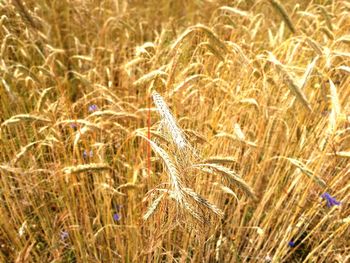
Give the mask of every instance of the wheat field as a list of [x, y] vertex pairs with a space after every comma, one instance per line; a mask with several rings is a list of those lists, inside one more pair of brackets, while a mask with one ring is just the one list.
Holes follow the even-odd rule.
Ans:
[[350, 262], [350, 2], [346, 0], [277, 1], [270, 0], [1, 0], [0, 8], [0, 262], [297, 262]]

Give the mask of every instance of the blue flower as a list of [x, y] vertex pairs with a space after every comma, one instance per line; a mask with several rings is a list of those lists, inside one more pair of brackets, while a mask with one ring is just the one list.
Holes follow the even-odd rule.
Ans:
[[61, 236], [61, 240], [64, 240], [68, 238], [69, 237], [69, 233], [66, 231], [61, 231], [60, 238]]
[[289, 241], [288, 244], [289, 247], [295, 247], [295, 245], [296, 245], [294, 241]]
[[114, 221], [119, 221], [120, 219], [120, 217], [118, 213], [114, 213], [113, 216]]
[[93, 112], [98, 110], [98, 108], [96, 104], [93, 104], [89, 106], [88, 109], [89, 112]]
[[320, 196], [324, 199], [326, 199], [327, 203], [328, 208], [329, 207], [333, 207], [331, 206], [338, 205], [336, 206], [340, 205], [340, 202], [338, 201], [327, 192], [326, 192]]
[[93, 151], [91, 150], [89, 151], [89, 155], [88, 153], [85, 149], [83, 153], [83, 158], [86, 159], [88, 157], [93, 157]]

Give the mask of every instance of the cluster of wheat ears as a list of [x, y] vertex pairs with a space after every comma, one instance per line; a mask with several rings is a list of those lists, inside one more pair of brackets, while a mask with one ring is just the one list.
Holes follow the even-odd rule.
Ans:
[[181, 0], [2, 0], [0, 7], [0, 262], [342, 262], [350, 262], [350, 2], [345, 0], [280, 1], [274, 0], [199, 0], [195, 1]]

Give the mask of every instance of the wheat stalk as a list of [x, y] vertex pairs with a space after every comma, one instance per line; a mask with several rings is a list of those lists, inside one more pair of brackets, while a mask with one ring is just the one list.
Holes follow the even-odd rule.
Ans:
[[295, 166], [300, 169], [300, 171], [307, 176], [312, 180], [322, 187], [326, 189], [327, 185], [324, 180], [314, 174], [311, 170], [307, 168], [305, 164], [304, 165], [301, 161], [292, 158], [279, 156], [274, 158], [289, 160], [288, 161]]
[[34, 115], [28, 114], [19, 114], [14, 116], [13, 116], [9, 119], [5, 121], [1, 124], [1, 126], [5, 126], [11, 124], [17, 123], [23, 121], [36, 121], [49, 123], [52, 122], [48, 119], [41, 116]]
[[228, 179], [228, 181], [236, 185], [248, 196], [254, 199], [256, 199], [254, 192], [248, 184], [238, 175], [233, 171], [223, 166], [217, 164], [209, 163], [211, 164], [205, 163], [207, 164], [202, 163], [204, 164], [196, 164], [192, 166], [192, 168], [199, 169], [205, 172], [212, 174], [220, 174], [224, 176]]
[[336, 131], [337, 127], [337, 120], [339, 116], [341, 113], [341, 108], [337, 92], [337, 90], [332, 80], [330, 78], [329, 81], [330, 90], [331, 106], [331, 111], [329, 117], [329, 124], [328, 133], [331, 134], [332, 134]]
[[294, 94], [297, 98], [305, 107], [308, 111], [312, 111], [312, 109], [305, 95], [297, 83], [296, 80], [293, 79], [291, 75], [284, 67], [275, 57], [272, 53], [269, 53], [269, 61], [271, 61], [282, 75], [284, 80], [289, 88]]
[[183, 195], [183, 188], [179, 173], [177, 166], [172, 159], [168, 153], [154, 142], [153, 141], [148, 139], [147, 137], [140, 133], [135, 134], [139, 136], [149, 142], [152, 148], [162, 159], [164, 163], [167, 170], [172, 188], [174, 192], [174, 197], [176, 201], [180, 204], [182, 204], [184, 196]]
[[296, 33], [296, 31], [291, 19], [288, 14], [286, 10], [282, 4], [279, 1], [275, 0], [269, 0], [269, 1], [272, 5], [278, 12], [281, 16], [292, 33]]
[[155, 211], [159, 205], [165, 193], [162, 193], [161, 195], [156, 198], [148, 208], [147, 212], [143, 215], [143, 219], [146, 221]]
[[185, 138], [182, 131], [178, 126], [174, 117], [163, 99], [158, 93], [154, 91], [152, 94], [153, 99], [159, 113], [164, 121], [166, 126], [168, 130], [172, 136], [172, 139], [177, 147], [181, 150], [184, 150], [188, 144], [188, 143]]
[[90, 171], [96, 171], [111, 170], [111, 168], [108, 164], [104, 163], [92, 163], [88, 164], [84, 164], [73, 166], [64, 167], [61, 171], [65, 174], [72, 174]]

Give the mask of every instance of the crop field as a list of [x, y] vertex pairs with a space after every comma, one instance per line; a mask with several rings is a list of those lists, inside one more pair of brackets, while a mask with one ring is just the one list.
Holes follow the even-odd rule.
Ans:
[[254, 262], [309, 262], [350, 263], [350, 2], [346, 0], [236, 0], [0, 0], [0, 262], [180, 262]]

